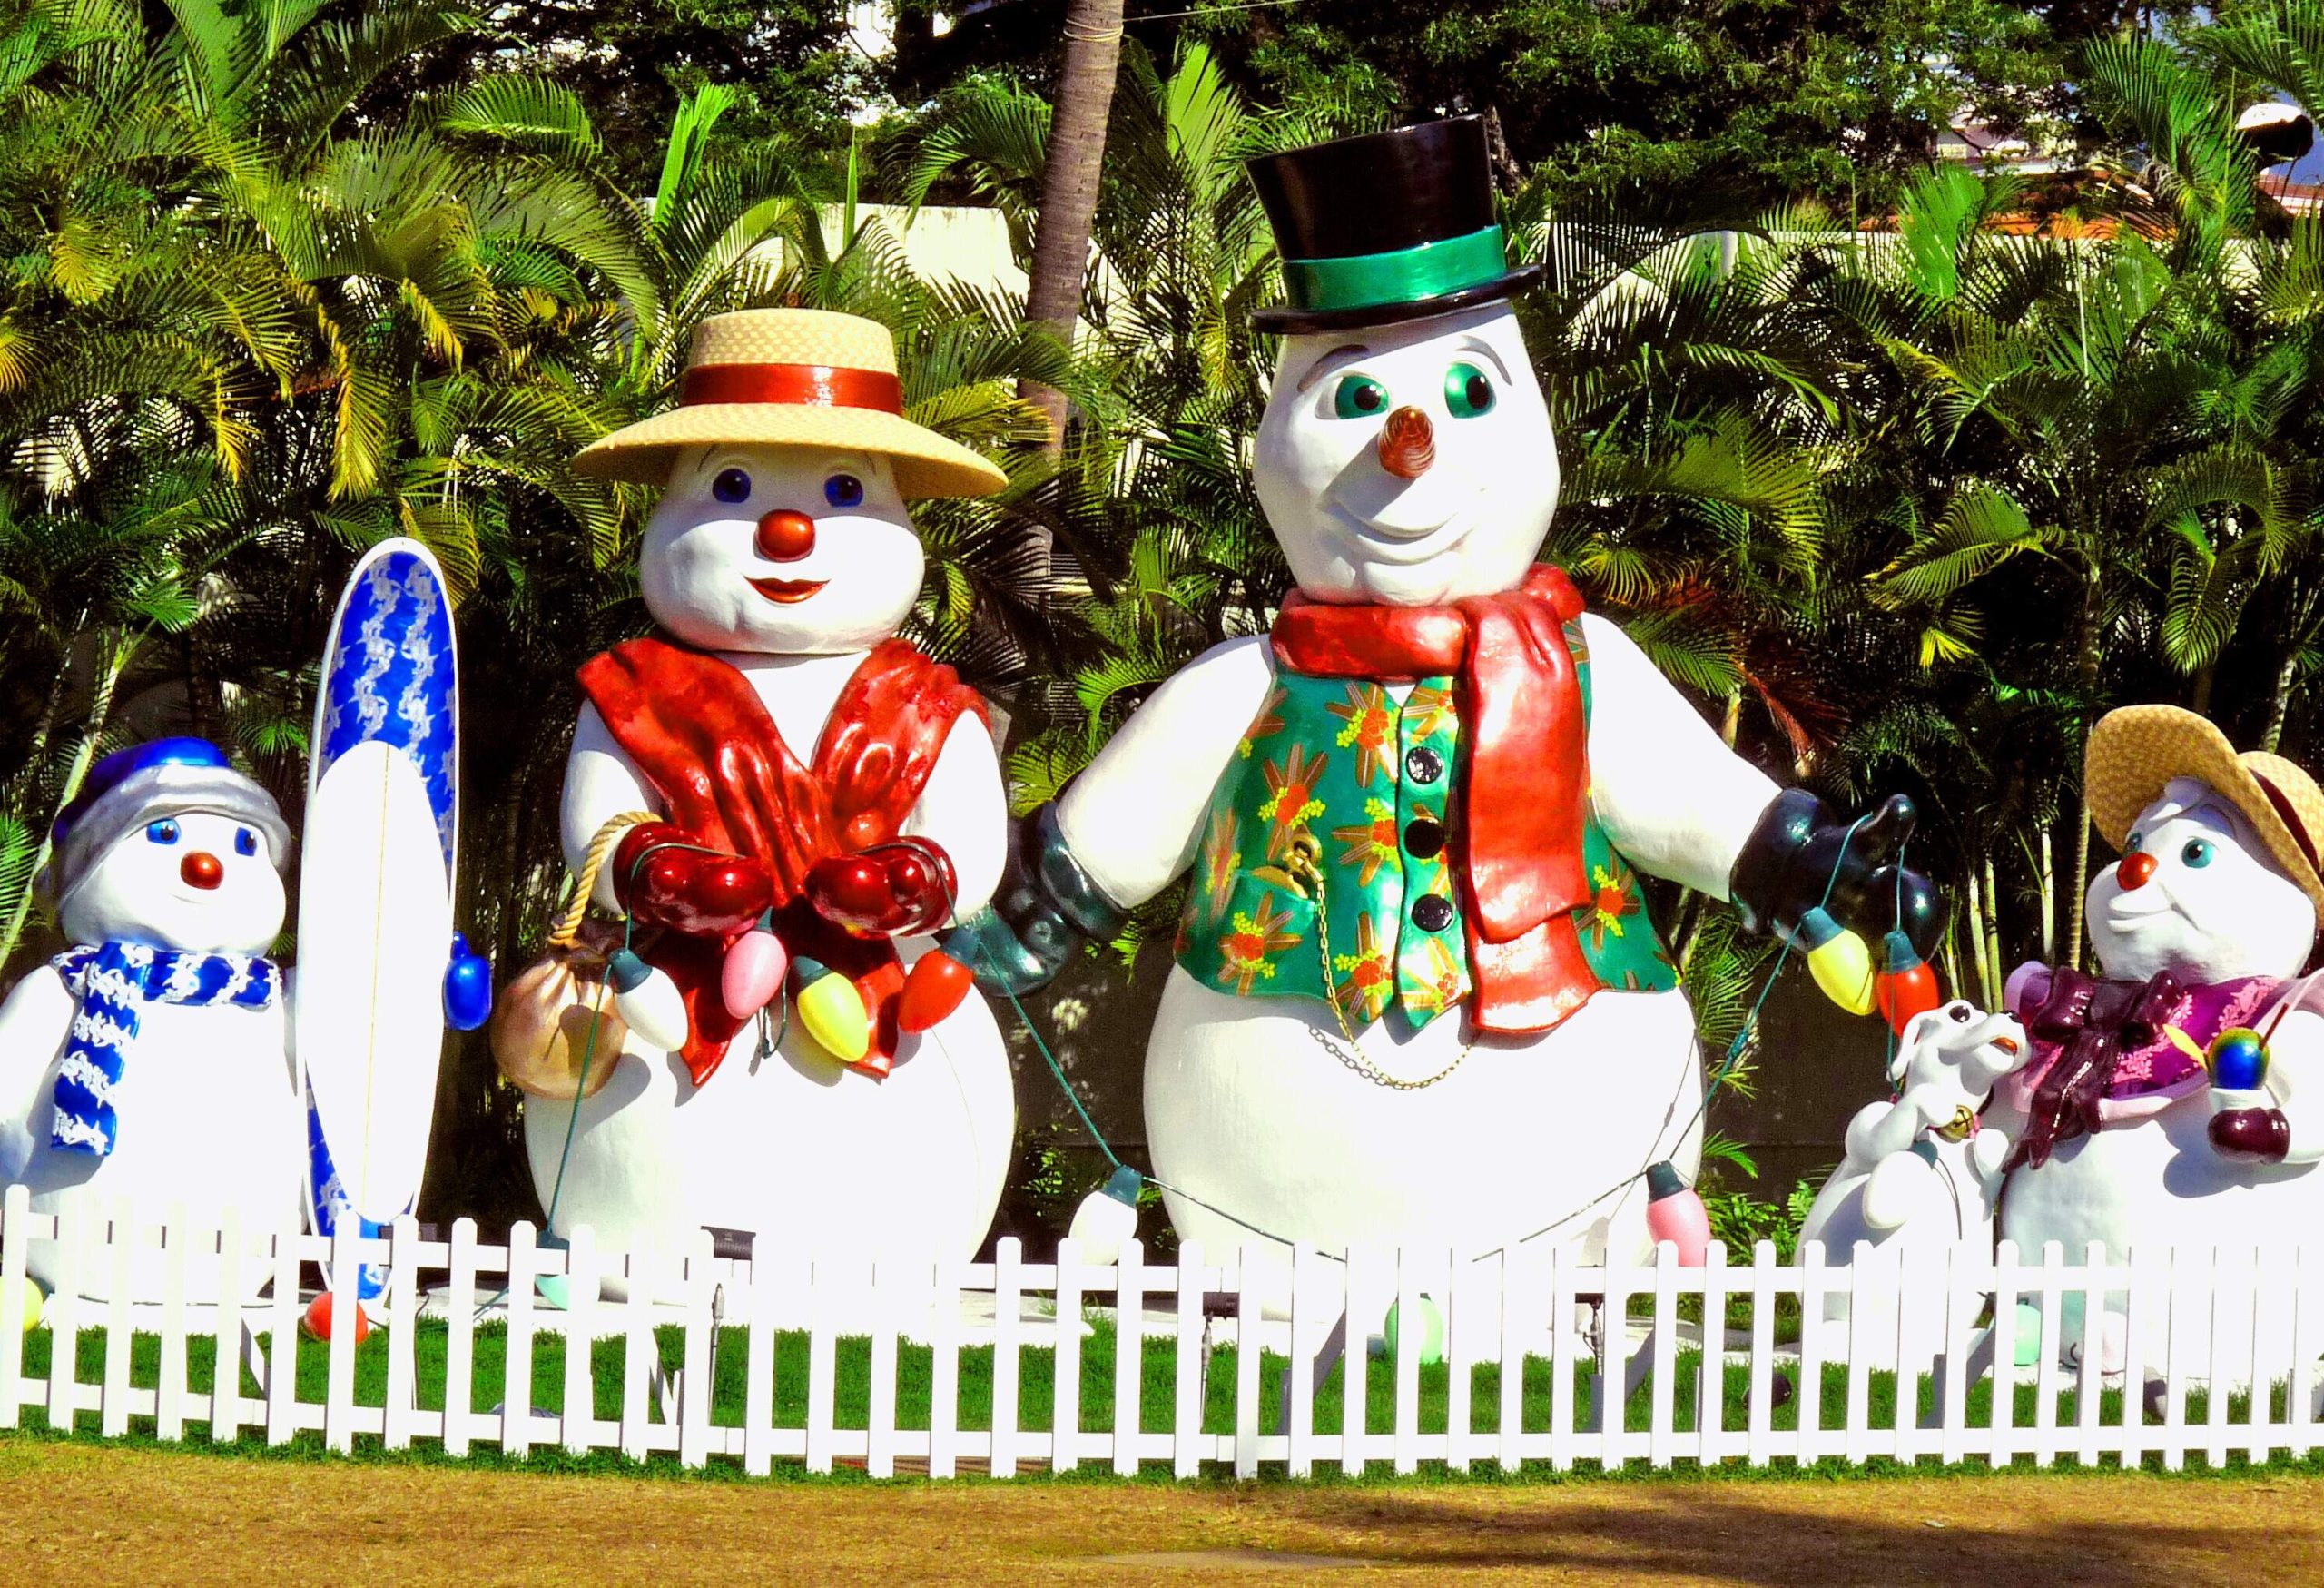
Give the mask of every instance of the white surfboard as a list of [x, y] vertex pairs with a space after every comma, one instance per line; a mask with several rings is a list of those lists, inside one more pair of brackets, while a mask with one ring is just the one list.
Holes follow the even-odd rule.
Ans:
[[[330, 1233], [351, 1215], [369, 1232], [414, 1207], [423, 1170], [445, 1033], [443, 986], [451, 937], [458, 814], [457, 666], [449, 603], [438, 563], [419, 542], [395, 538], [370, 549], [353, 570], [334, 617], [320, 679], [302, 850], [294, 1032], [310, 1110], [309, 1220], [317, 1233]], [[370, 1296], [382, 1277], [367, 1267], [360, 1288]]]

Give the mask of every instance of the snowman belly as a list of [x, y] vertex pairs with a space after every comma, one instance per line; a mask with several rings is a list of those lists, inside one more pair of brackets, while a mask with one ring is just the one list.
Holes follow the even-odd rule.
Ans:
[[[2039, 1264], [2044, 1242], [2060, 1242], [2067, 1264], [2081, 1263], [2089, 1242], [2103, 1242], [2111, 1262], [2133, 1253], [2162, 1275], [2171, 1247], [2186, 1248], [2183, 1264], [2203, 1265], [2216, 1247], [2221, 1276], [2220, 1375], [2238, 1382], [2250, 1376], [2254, 1332], [2249, 1288], [2255, 1247], [2286, 1248], [2324, 1226], [2324, 1174], [2309, 1169], [2232, 1162], [2213, 1152], [2208, 1139], [2209, 1099], [2201, 1090], [2136, 1123], [2115, 1126], [2063, 1145], [2040, 1169], [2021, 1168], [2010, 1176], [2002, 1202], [2001, 1235], [2017, 1243], [2022, 1262]], [[2181, 1371], [2201, 1378], [2212, 1371], [2211, 1299], [2191, 1286], [2178, 1297], [2168, 1356]], [[2259, 1350], [2272, 1376], [2288, 1370], [2290, 1316], [2280, 1297], [2260, 1321]], [[2082, 1307], [2070, 1297], [2064, 1310], [2064, 1345], [2078, 1341]], [[2161, 1340], [2149, 1353], [2148, 1370], [2160, 1374], [2166, 1363]], [[2128, 1298], [2111, 1297], [2110, 1310], [2122, 1314]]]
[[[1626, 1258], [1647, 1253], [1641, 1170], [1665, 1157], [1691, 1177], [1699, 1148], [1699, 1070], [1692, 1014], [1682, 992], [1600, 992], [1558, 1028], [1537, 1038], [1481, 1041], [1442, 1081], [1411, 1091], [1384, 1086], [1337, 1059], [1315, 1036], [1349, 1047], [1322, 1003], [1287, 998], [1236, 998], [1173, 970], [1149, 1043], [1144, 1096], [1149, 1145], [1158, 1178], [1187, 1195], [1164, 1194], [1177, 1232], [1220, 1255], [1265, 1238], [1234, 1220], [1243, 1218], [1272, 1237], [1330, 1251], [1402, 1245], [1481, 1254], [1543, 1231], [1535, 1247], [1577, 1238]], [[1438, 1074], [1462, 1056], [1462, 1021], [1446, 1015], [1414, 1033], [1384, 1019], [1364, 1031], [1354, 1050], [1375, 1070], [1408, 1081]], [[1191, 1196], [1233, 1213], [1226, 1218], [1188, 1201]]]
[[[298, 1228], [305, 1139], [303, 1105], [293, 1087], [281, 1006], [267, 1010], [153, 1005], [140, 1011], [140, 1030], [115, 1100], [120, 1132], [113, 1150], [103, 1158], [48, 1145], [55, 1065], [52, 1064], [34, 1095], [27, 1126], [35, 1146], [24, 1173], [35, 1211], [103, 1217], [126, 1198], [141, 1223], [159, 1223], [177, 1203], [197, 1228], [230, 1207], [239, 1209], [246, 1232]], [[137, 1254], [132, 1271], [132, 1294], [142, 1302], [162, 1299], [166, 1266], [159, 1249]], [[188, 1261], [187, 1297], [202, 1303], [217, 1298], [217, 1260], [193, 1256]], [[59, 1283], [61, 1254], [51, 1243], [35, 1243], [28, 1258], [32, 1275], [52, 1289]], [[79, 1294], [104, 1299], [113, 1293], [112, 1274], [84, 1268], [74, 1285]], [[261, 1258], [244, 1267], [245, 1295], [263, 1284], [271, 1268]]]
[[[754, 1029], [740, 1034], [712, 1077], [697, 1089], [676, 1056], [654, 1051], [633, 1034], [606, 1088], [579, 1106], [533, 1098], [526, 1105], [526, 1139], [535, 1185], [545, 1209], [555, 1198], [554, 1228], [560, 1236], [588, 1224], [602, 1250], [690, 1240], [704, 1225], [754, 1233], [766, 1242], [813, 1252], [901, 1252], [969, 1258], [984, 1240], [1008, 1170], [1015, 1122], [1013, 1082], [1005, 1047], [987, 1005], [973, 995], [935, 1029], [901, 1041], [893, 1072], [879, 1080], [832, 1063], [794, 1025], [776, 1052], [756, 1060]], [[569, 1121], [575, 1125], [560, 1191], [557, 1179]]]

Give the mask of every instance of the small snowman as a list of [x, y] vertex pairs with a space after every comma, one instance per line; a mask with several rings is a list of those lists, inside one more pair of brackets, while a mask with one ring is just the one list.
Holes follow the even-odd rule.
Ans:
[[[2173, 706], [2141, 705], [2111, 712], [2092, 731], [2083, 781], [2091, 821], [2122, 858], [2093, 879], [2086, 894], [2090, 938], [2102, 975], [2028, 963], [2009, 978], [2006, 1001], [2033, 1038], [2033, 1061], [1997, 1090], [1995, 1118], [2013, 1137], [2000, 1227], [2032, 1261], [2053, 1240], [2076, 1262], [2092, 1241], [2102, 1242], [2116, 1261], [2133, 1248], [2250, 1249], [2313, 1238], [2324, 1211], [2324, 1018], [2302, 1006], [2324, 894], [2316, 846], [2324, 836], [2324, 791], [2299, 766], [2270, 753], [2241, 753], [2207, 719]], [[2191, 1372], [2208, 1371], [2208, 1307], [2191, 1307], [2172, 1332], [2171, 1350]], [[2234, 1307], [2232, 1289], [2221, 1292], [2229, 1371], [2248, 1373], [2252, 1338], [2249, 1305]], [[2123, 1366], [2124, 1318], [2119, 1299], [2101, 1329], [2109, 1371]], [[2071, 1305], [2062, 1350], [2080, 1344], [2080, 1308]]]
[[[1850, 1267], [1859, 1241], [1878, 1251], [1923, 1253], [1959, 1247], [1981, 1253], [1992, 1249], [1994, 1210], [2009, 1142], [2000, 1131], [1981, 1127], [1981, 1118], [1995, 1085], [2031, 1059], [2025, 1032], [2016, 1021], [1955, 1001], [1912, 1018], [1889, 1070], [1895, 1098], [1866, 1104], [1848, 1125], [1843, 1161], [1819, 1190], [1804, 1222], [1800, 1240], [1824, 1242], [1830, 1267]], [[1943, 1346], [1945, 1317], [1941, 1310], [1907, 1306], [1902, 1336], [1895, 1305], [1880, 1301], [1876, 1289], [1851, 1336], [1849, 1357], [1892, 1369], [1899, 1358], [1924, 1363]], [[1834, 1322], [1851, 1319], [1852, 1298], [1845, 1284], [1827, 1291], [1822, 1316]], [[1982, 1306], [1982, 1297], [1965, 1294], [1953, 1320], [1965, 1330]], [[1905, 1269], [1912, 1282], [1924, 1282], [1939, 1269]]]
[[853, 315], [771, 309], [714, 316], [696, 330], [678, 408], [605, 438], [576, 459], [580, 472], [665, 486], [642, 540], [640, 589], [662, 634], [621, 645], [582, 668], [583, 705], [566, 768], [561, 827], [576, 870], [608, 824], [634, 813], [596, 887], [598, 904], [630, 918], [650, 981], [634, 988], [623, 1050], [597, 1056], [606, 1080], [574, 1101], [531, 1100], [525, 1129], [536, 1187], [558, 1237], [586, 1224], [605, 1248], [676, 1243], [724, 1228], [800, 1249], [973, 1255], [990, 1223], [1010, 1156], [1015, 1101], [1004, 1042], [963, 967], [934, 951], [929, 935], [988, 899], [1006, 851], [1006, 794], [980, 699], [897, 634], [921, 588], [924, 561], [906, 498], [991, 494], [1005, 479], [990, 461], [905, 419], [890, 332]]
[[[284, 925], [289, 833], [274, 799], [203, 740], [174, 737], [121, 751], [100, 760], [54, 826], [53, 857], [41, 881], [71, 949], [23, 978], [0, 1010], [0, 1182], [28, 1185], [34, 1211], [104, 1217], [127, 1198], [141, 1220], [159, 1221], [178, 1203], [196, 1228], [232, 1207], [251, 1231], [298, 1227], [305, 1143], [305, 1113], [289, 1045], [284, 972], [264, 954]], [[137, 1298], [160, 1300], [163, 1280], [161, 1251], [140, 1252], [131, 1284]], [[218, 1259], [193, 1255], [187, 1269], [190, 1299], [216, 1299]], [[60, 1282], [58, 1248], [43, 1241], [30, 1253], [31, 1274], [51, 1289]], [[75, 1288], [84, 1296], [109, 1296], [112, 1274], [81, 1272]], [[254, 1258], [242, 1276], [245, 1292], [263, 1284], [270, 1266]]]
[[1256, 446], [1256, 490], [1298, 584], [1267, 633], [1216, 646], [1163, 684], [1055, 805], [1037, 814], [978, 952], [993, 979], [1035, 985], [1073, 944], [1192, 873], [1175, 962], [1147, 1047], [1144, 1120], [1174, 1227], [1216, 1251], [1305, 1242], [1331, 1253], [1399, 1245], [1480, 1255], [1530, 1240], [1628, 1259], [1649, 1250], [1649, 1179], [1665, 1191], [1696, 1167], [1702, 1091], [1694, 1017], [1640, 897], [1640, 871], [1737, 902], [1749, 923], [1824, 944], [1849, 927], [1884, 935], [1902, 913], [1923, 946], [1935, 916], [1925, 883], [1891, 863], [1912, 818], [1901, 797], [1854, 825], [1737, 757], [1616, 625], [1590, 614], [1563, 572], [1534, 562], [1558, 499], [1557, 441], [1511, 301], [1539, 272], [1506, 265], [1481, 123], [1463, 117], [1275, 154], [1249, 167], [1279, 246], [1289, 301], [1254, 317], [1283, 347]]

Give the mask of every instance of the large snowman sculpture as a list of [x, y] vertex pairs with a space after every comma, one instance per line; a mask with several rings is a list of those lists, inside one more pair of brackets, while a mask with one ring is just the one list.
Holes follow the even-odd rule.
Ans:
[[[52, 862], [42, 878], [71, 950], [24, 977], [0, 1009], [0, 1184], [27, 1184], [34, 1211], [104, 1217], [125, 1198], [142, 1219], [158, 1221], [179, 1204], [195, 1228], [233, 1208], [250, 1232], [297, 1227], [306, 1146], [305, 1111], [289, 1045], [284, 972], [263, 955], [284, 925], [289, 833], [274, 800], [204, 740], [177, 737], [123, 750], [99, 761], [56, 824]], [[159, 1248], [140, 1252], [131, 1279], [135, 1295], [162, 1295], [163, 1258]], [[194, 1254], [186, 1271], [191, 1299], [216, 1299], [219, 1260]], [[59, 1248], [39, 1241], [29, 1253], [31, 1275], [52, 1290], [62, 1281]], [[75, 1290], [100, 1297], [111, 1295], [112, 1273], [80, 1272]], [[241, 1277], [245, 1291], [263, 1283], [271, 1265], [254, 1258]]]
[[[2300, 767], [2270, 753], [2240, 754], [2207, 719], [2172, 706], [2142, 705], [2112, 712], [2093, 729], [2085, 763], [2085, 801], [2097, 832], [2122, 855], [2088, 884], [2086, 916], [2101, 976], [2028, 963], [2009, 978], [2008, 1005], [2033, 1038], [2033, 1060], [1997, 1090], [1994, 1118], [2014, 1141], [2001, 1207], [2001, 1231], [2033, 1260], [2053, 1240], [2075, 1262], [2095, 1240], [2114, 1255], [2176, 1247], [2245, 1267], [2254, 1248], [2313, 1239], [2324, 1215], [2324, 1002], [2312, 1012], [2301, 974], [2314, 953], [2324, 893], [2317, 846], [2324, 838], [2324, 793]], [[2169, 1342], [2182, 1368], [2198, 1376], [2210, 1370], [2211, 1305], [2190, 1297]], [[2251, 1311], [2231, 1283], [2221, 1290], [2222, 1368], [2240, 1377], [2251, 1363]], [[2118, 1297], [2099, 1334], [2110, 1370], [2122, 1366], [2127, 1307]], [[2247, 1038], [2229, 1041], [2238, 1075], [2208, 1072], [2205, 1060], [2224, 1033], [2251, 1032], [2266, 1056]], [[2080, 1346], [2079, 1307], [2069, 1307], [2063, 1350]], [[2286, 1370], [2282, 1341], [2260, 1341]], [[2162, 1366], [2160, 1337], [2146, 1368]]]
[[[1533, 562], [1556, 503], [1560, 470], [1550, 417], [1509, 301], [1536, 272], [1506, 267], [1480, 123], [1468, 117], [1337, 142], [1257, 160], [1249, 168], [1279, 244], [1289, 301], [1255, 318], [1285, 340], [1256, 448], [1256, 488], [1298, 586], [1267, 634], [1222, 644], [1162, 685], [1056, 804], [1034, 816], [981, 949], [989, 974], [1025, 987], [1190, 868], [1193, 875], [1172, 971], [1147, 1047], [1144, 1116], [1155, 1169], [1177, 1230], [1219, 1251], [1268, 1241], [1483, 1252], [1532, 1237], [1629, 1258], [1648, 1249], [1646, 1170], [1665, 1159], [1692, 1174], [1701, 1090], [1694, 1018], [1639, 898], [1639, 870], [1738, 902], [1752, 924], [1787, 932], [1827, 894], [1838, 920], [1886, 932], [1900, 890], [1888, 860], [1912, 817], [1901, 798], [1855, 829], [1737, 757], [1616, 626], [1589, 614], [1563, 572]], [[1925, 883], [1908, 875], [1901, 892], [1916, 933], [1934, 920]]]
[[[633, 919], [644, 957], [684, 995], [684, 1040], [666, 1051], [633, 1029], [604, 1089], [574, 1103], [531, 1100], [525, 1127], [535, 1183], [558, 1235], [588, 1224], [603, 1247], [686, 1241], [709, 1226], [802, 1248], [972, 1256], [994, 1212], [1010, 1152], [1015, 1103], [1005, 1048], [989, 1011], [957, 972], [962, 1001], [930, 1030], [900, 1028], [899, 997], [932, 931], [985, 902], [1000, 874], [1006, 843], [1006, 795], [980, 699], [895, 633], [919, 596], [924, 563], [905, 498], [990, 494], [1005, 482], [995, 465], [903, 418], [892, 340], [884, 327], [849, 315], [776, 309], [715, 316], [696, 330], [679, 408], [613, 434], [578, 455], [580, 471], [665, 485], [641, 547], [641, 592], [663, 636], [624, 644], [582, 668], [583, 705], [566, 769], [561, 825], [576, 868], [609, 820], [635, 812], [660, 818], [625, 831], [597, 885], [597, 902]], [[826, 981], [870, 1020], [865, 1050], [834, 1054], [812, 1035], [795, 999], [777, 999], [763, 1018], [734, 1012], [721, 991], [727, 954], [770, 911], [799, 991]]]

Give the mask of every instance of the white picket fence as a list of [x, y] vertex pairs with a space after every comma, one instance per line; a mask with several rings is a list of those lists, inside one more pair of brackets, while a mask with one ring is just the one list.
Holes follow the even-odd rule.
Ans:
[[[0, 1208], [0, 1428], [36, 1423], [176, 1440], [320, 1437], [330, 1450], [433, 1443], [455, 1457], [478, 1447], [737, 1461], [749, 1473], [858, 1463], [874, 1475], [1165, 1465], [1177, 1475], [1393, 1469], [1846, 1461], [2125, 1462], [2307, 1455], [2319, 1442], [2317, 1361], [2324, 1350], [2324, 1251], [2132, 1253], [2122, 1262], [1956, 1251], [1828, 1268], [1816, 1248], [1787, 1267], [1762, 1242], [1747, 1267], [1714, 1246], [1707, 1266], [1586, 1267], [1559, 1249], [1454, 1267], [1445, 1253], [1244, 1254], [1216, 1263], [1191, 1247], [1163, 1265], [1129, 1248], [1117, 1265], [1026, 1262], [1013, 1239], [989, 1263], [715, 1257], [708, 1236], [682, 1254], [600, 1252], [584, 1230], [566, 1250], [543, 1249], [527, 1224], [487, 1246], [464, 1218], [440, 1241], [404, 1220], [379, 1241], [190, 1225], [182, 1215], [42, 1216], [14, 1186]], [[351, 1332], [305, 1346], [320, 1396], [303, 1395], [290, 1349], [304, 1308], [300, 1265], [328, 1262], [343, 1318], [359, 1261], [390, 1265], [365, 1397]], [[1330, 1374], [1343, 1341], [1370, 1336], [1387, 1312], [1419, 1320], [1428, 1297], [1444, 1317], [1445, 1366], [1423, 1366], [1416, 1326], [1378, 1373]], [[190, 1299], [189, 1269], [235, 1252], [273, 1275], [269, 1298]], [[859, 1412], [840, 1415], [841, 1352], [868, 1338], [868, 1393]], [[2159, 1368], [2109, 1377], [2095, 1296], [2114, 1297], [2124, 1328], [2115, 1358]], [[37, 1332], [25, 1330], [27, 1265], [36, 1246], [57, 1280]], [[1111, 1373], [1084, 1406], [1084, 1348], [1104, 1329], [1114, 1337]], [[924, 1366], [925, 1415], [900, 1416], [905, 1354]], [[1824, 1317], [1833, 1296], [1883, 1327], [1850, 1349], [1848, 1323]], [[600, 1416], [595, 1371], [618, 1357], [618, 1410]], [[562, 1375], [541, 1408], [535, 1354], [563, 1349]], [[535, 1291], [540, 1277], [566, 1280], [570, 1307], [552, 1308]], [[196, 1382], [187, 1343], [205, 1335], [221, 1342]], [[1797, 1342], [1777, 1343], [1787, 1302], [1797, 1302]], [[2029, 1330], [2043, 1343], [2033, 1366], [2014, 1366]], [[497, 1343], [501, 1369], [479, 1387], [478, 1364]], [[1743, 1328], [1700, 1327], [1746, 1303]], [[1022, 1415], [1031, 1392], [1045, 1392], [1049, 1415]]]

